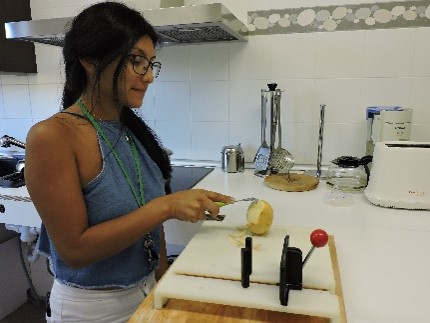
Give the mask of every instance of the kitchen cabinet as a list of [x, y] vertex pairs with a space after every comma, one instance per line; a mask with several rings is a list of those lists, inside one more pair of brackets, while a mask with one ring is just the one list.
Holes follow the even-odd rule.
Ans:
[[37, 72], [37, 68], [35, 50], [35, 43], [23, 41], [6, 39], [6, 34], [4, 24], [8, 22], [31, 20], [30, 0], [0, 0], [0, 74], [4, 74], [35, 73]]

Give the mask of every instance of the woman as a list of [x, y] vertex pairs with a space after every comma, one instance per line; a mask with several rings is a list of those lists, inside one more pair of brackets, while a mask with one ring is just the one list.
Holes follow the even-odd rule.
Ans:
[[44, 225], [38, 243], [39, 250], [50, 258], [55, 278], [50, 297], [50, 310], [46, 312], [48, 321], [123, 322], [134, 312], [155, 282], [154, 275], [161, 276], [167, 268], [162, 223], [171, 218], [192, 222], [204, 220], [206, 211], [215, 217], [220, 209], [213, 201], [231, 202], [231, 197], [211, 191], [191, 190], [168, 194], [171, 169], [169, 159], [149, 127], [130, 109], [140, 107], [147, 89], [159, 72], [161, 64], [155, 61], [156, 56], [157, 34], [149, 23], [137, 12], [121, 4], [113, 2], [102, 2], [87, 8], [74, 19], [66, 35], [63, 52], [66, 74], [63, 96], [63, 111], [33, 126], [26, 139], [26, 160], [25, 175], [27, 188]]

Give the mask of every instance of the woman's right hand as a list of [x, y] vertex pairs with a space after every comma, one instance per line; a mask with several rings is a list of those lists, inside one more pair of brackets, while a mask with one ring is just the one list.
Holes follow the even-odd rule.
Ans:
[[163, 197], [170, 206], [170, 218], [174, 218], [182, 221], [186, 221], [194, 223], [203, 220], [206, 218], [205, 214], [206, 212], [215, 218], [219, 213], [219, 206], [214, 202], [220, 202], [231, 203], [234, 199], [229, 196], [215, 192], [202, 189], [189, 189], [191, 190], [180, 191]]

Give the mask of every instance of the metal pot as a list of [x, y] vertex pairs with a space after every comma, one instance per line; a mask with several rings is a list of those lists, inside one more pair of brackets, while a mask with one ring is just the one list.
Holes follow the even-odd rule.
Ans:
[[222, 170], [225, 172], [231, 173], [244, 172], [245, 168], [245, 162], [243, 149], [240, 144], [234, 145], [224, 146], [221, 151], [222, 163]]
[[19, 160], [16, 165], [16, 171], [18, 172], [22, 172], [25, 166], [25, 160]]

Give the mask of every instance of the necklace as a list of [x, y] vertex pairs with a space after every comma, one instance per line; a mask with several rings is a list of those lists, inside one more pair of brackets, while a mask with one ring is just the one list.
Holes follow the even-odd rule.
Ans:
[[[109, 147], [115, 158], [120, 169], [130, 188], [138, 207], [140, 207], [145, 204], [144, 193], [144, 188], [142, 172], [137, 150], [135, 142], [128, 129], [126, 131], [126, 140], [129, 144], [131, 149], [138, 177], [139, 187], [139, 195], [138, 195], [128, 172], [115, 148], [99, 124], [85, 106], [80, 98], [77, 101], [78, 106], [94, 127]], [[154, 248], [154, 243], [151, 234], [148, 232], [145, 236], [144, 247], [147, 252], [149, 261], [152, 268], [159, 257]]]

